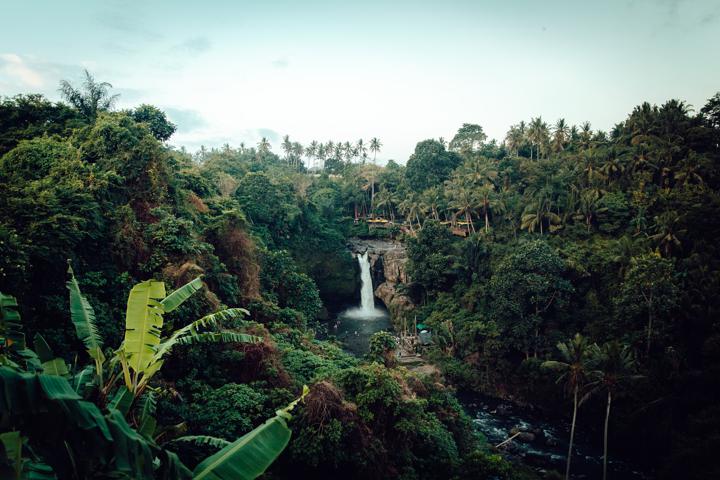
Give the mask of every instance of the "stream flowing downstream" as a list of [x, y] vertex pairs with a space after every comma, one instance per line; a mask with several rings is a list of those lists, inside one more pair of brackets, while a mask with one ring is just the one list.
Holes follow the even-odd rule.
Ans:
[[[471, 418], [478, 431], [484, 435], [489, 445], [498, 445], [518, 431], [523, 432], [501, 449], [505, 455], [540, 470], [553, 470], [564, 472], [568, 444], [569, 426], [543, 417], [535, 412], [511, 404], [495, 398], [473, 393], [460, 392], [457, 396], [462, 406]], [[338, 313], [328, 326], [328, 333], [341, 341], [345, 350], [354, 355], [361, 356], [368, 352], [370, 336], [379, 331], [392, 330], [389, 313], [383, 306], [376, 306], [368, 251], [357, 254], [361, 277], [360, 304]], [[577, 430], [572, 463], [571, 478], [584, 479], [602, 478], [602, 448], [601, 439], [590, 438], [582, 431]], [[608, 475], [612, 480], [643, 480], [648, 477], [619, 459], [618, 452], [611, 447]]]

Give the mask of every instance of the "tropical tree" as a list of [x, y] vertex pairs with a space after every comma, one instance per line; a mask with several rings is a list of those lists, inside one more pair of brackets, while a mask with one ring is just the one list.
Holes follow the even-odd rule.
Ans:
[[540, 154], [545, 151], [549, 142], [549, 127], [542, 119], [542, 117], [532, 118], [528, 128], [527, 133], [527, 137], [531, 144], [531, 160], [532, 158], [532, 146], [535, 146], [536, 158], [540, 159]]
[[478, 198], [472, 186], [465, 178], [456, 176], [449, 180], [445, 184], [445, 190], [448, 200], [448, 206], [455, 211], [456, 214], [462, 214], [467, 222], [467, 227], [468, 233], [475, 232], [474, 224], [472, 214], [473, 209], [478, 205]]
[[605, 390], [607, 395], [606, 411], [605, 415], [603, 439], [603, 480], [607, 480], [608, 443], [609, 421], [610, 417], [612, 400], [626, 383], [642, 378], [642, 376], [636, 374], [637, 363], [631, 347], [616, 341], [605, 343], [599, 351], [599, 362], [597, 370], [599, 377], [595, 382], [594, 388]]
[[631, 258], [630, 265], [625, 274], [620, 290], [620, 295], [615, 299], [621, 312], [632, 318], [644, 313], [647, 319], [646, 328], [646, 356], [650, 354], [651, 344], [656, 322], [670, 313], [677, 305], [679, 298], [679, 288], [673, 263], [670, 259], [662, 258], [659, 254], [651, 253]]
[[487, 136], [480, 125], [464, 123], [450, 142], [448, 147], [452, 151], [456, 151], [464, 155], [471, 154], [481, 147]]
[[491, 200], [494, 199], [495, 187], [495, 182], [498, 177], [498, 173], [495, 167], [490, 160], [484, 157], [479, 157], [465, 162], [457, 171], [457, 175], [465, 178], [473, 184], [477, 195], [481, 201], [485, 224], [484, 228], [486, 233], [489, 231], [489, 216], [491, 204]]
[[110, 92], [112, 85], [107, 82], [99, 82], [85, 69], [85, 79], [81, 87], [75, 87], [66, 80], [60, 81], [60, 92], [63, 98], [82, 114], [88, 121], [94, 122], [99, 112], [109, 110], [113, 105], [119, 96], [119, 94], [111, 95]]
[[558, 372], [557, 383], [564, 383], [565, 389], [573, 395], [573, 410], [565, 476], [565, 480], [569, 480], [574, 439], [578, 408], [584, 400], [580, 395], [585, 385], [597, 375], [594, 368], [599, 356], [597, 345], [591, 344], [579, 332], [572, 339], [566, 342], [560, 342], [556, 345], [560, 353], [560, 360], [544, 361], [542, 367]]
[[525, 144], [527, 139], [526, 134], [527, 134], [525, 121], [521, 121], [518, 125], [511, 126], [505, 137], [505, 143], [508, 149], [516, 156], [518, 156], [520, 148], [522, 148]]
[[370, 151], [373, 152], [373, 163], [377, 163], [376, 162], [377, 153], [379, 153], [382, 147], [382, 143], [381, 142], [377, 137], [373, 137], [370, 141]]
[[570, 138], [570, 128], [564, 119], [560, 118], [556, 123], [553, 130], [552, 146], [552, 150], [557, 153], [564, 150], [565, 146]]
[[257, 146], [259, 152], [264, 154], [269, 153], [270, 149], [272, 148], [270, 143], [268, 139], [266, 137], [262, 137], [260, 141]]
[[291, 162], [291, 157], [293, 148], [293, 144], [290, 139], [289, 135], [285, 135], [282, 140], [281, 147], [282, 149], [285, 154], [285, 159], [288, 164], [292, 163]]
[[[123, 477], [143, 479], [159, 478], [196, 479], [252, 479], [262, 474], [288, 444], [291, 433], [287, 425], [291, 410], [300, 398], [259, 427], [233, 442], [213, 442], [221, 449], [197, 465], [192, 473], [172, 452], [156, 444], [153, 392], [145, 393], [139, 405], [132, 409], [141, 391], [132, 387], [138, 386], [160, 369], [164, 356], [177, 344], [225, 341], [260, 341], [254, 337], [233, 332], [204, 330], [216, 323], [220, 315], [227, 319], [246, 313], [243, 309], [225, 310], [179, 329], [164, 341], [159, 341], [163, 313], [173, 311], [203, 285], [198, 278], [166, 296], [162, 282], [149, 281], [138, 284], [131, 292], [128, 304], [126, 339], [109, 362], [105, 361], [92, 307], [82, 294], [70, 268], [69, 290], [71, 318], [79, 338], [85, 345], [96, 365], [71, 370], [62, 358], [55, 357], [42, 336], [35, 334], [35, 351], [27, 349], [15, 298], [0, 294], [0, 361], [0, 402], [3, 406], [3, 426], [11, 430], [1, 435], [2, 450], [0, 460], [13, 468], [16, 478], [55, 478], [56, 473], [69, 478]], [[127, 384], [113, 388], [119, 375], [116, 371], [118, 363]], [[108, 379], [104, 384], [96, 370], [107, 367]], [[105, 404], [97, 405], [89, 400], [112, 398]], [[57, 443], [63, 443], [62, 453], [58, 454]], [[190, 436], [179, 439], [194, 440]]]

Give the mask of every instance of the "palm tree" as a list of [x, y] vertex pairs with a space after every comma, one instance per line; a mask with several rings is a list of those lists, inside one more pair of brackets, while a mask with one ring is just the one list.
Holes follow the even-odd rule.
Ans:
[[465, 176], [475, 187], [477, 192], [481, 199], [485, 223], [485, 232], [489, 232], [489, 222], [490, 200], [495, 191], [495, 186], [494, 182], [498, 176], [498, 172], [488, 159], [484, 157], [479, 157], [463, 164], [459, 171], [459, 175]]
[[319, 143], [315, 140], [314, 140], [305, 148], [305, 153], [310, 160], [311, 165], [314, 169], [315, 164], [314, 159], [317, 158]]
[[376, 158], [378, 151], [379, 153], [382, 147], [382, 144], [378, 138], [377, 137], [373, 137], [370, 141], [370, 151], [372, 151], [374, 156], [373, 157], [373, 162], [375, 165], [376, 161]]
[[363, 159], [363, 164], [367, 156], [367, 147], [363, 140], [364, 139], [360, 139], [356, 142], [355, 149], [359, 157]]
[[593, 367], [599, 356], [597, 344], [589, 344], [587, 339], [577, 332], [573, 339], [565, 343], [559, 342], [557, 347], [560, 352], [561, 361], [544, 361], [542, 366], [560, 373], [556, 383], [564, 382], [566, 390], [573, 394], [573, 411], [570, 436], [565, 475], [565, 480], [569, 480], [571, 461], [578, 407], [582, 402], [579, 395], [586, 383], [596, 375]]
[[637, 365], [635, 357], [630, 347], [617, 341], [613, 341], [603, 345], [600, 351], [598, 374], [601, 376], [595, 383], [596, 387], [606, 390], [607, 394], [606, 414], [604, 424], [603, 449], [603, 480], [607, 480], [608, 439], [609, 421], [613, 396], [621, 387], [626, 382], [643, 378], [635, 373]]
[[60, 92], [63, 98], [82, 114], [87, 119], [91, 122], [94, 122], [99, 112], [109, 110], [113, 105], [120, 94], [110, 95], [109, 89], [113, 86], [107, 82], [96, 82], [93, 76], [85, 69], [85, 80], [80, 88], [73, 87], [68, 81], [64, 80], [60, 81]]
[[456, 211], [456, 213], [463, 214], [468, 223], [467, 228], [469, 232], [475, 233], [474, 223], [472, 217], [472, 211], [477, 203], [477, 198], [471, 184], [461, 177], [455, 176], [449, 180], [445, 184], [449, 202], [448, 206]]
[[[527, 133], [527, 137], [531, 144], [535, 146], [536, 154], [536, 158], [540, 159], [540, 151], [545, 151], [549, 142], [548, 138], [549, 136], [549, 129], [547, 123], [543, 122], [542, 117], [538, 117], [531, 120]], [[532, 158], [532, 146], [531, 148], [531, 160]]]
[[259, 142], [257, 146], [260, 153], [267, 153], [269, 152], [271, 148], [271, 144], [270, 143], [266, 137], [262, 137], [260, 142]]
[[289, 135], [285, 135], [282, 140], [281, 148], [282, 148], [285, 154], [285, 159], [288, 164], [290, 164], [293, 145], [291, 141], [290, 140]]
[[579, 132], [580, 140], [580, 144], [583, 150], [589, 149], [591, 145], [592, 135], [591, 123], [586, 121], [582, 124], [580, 134]]
[[376, 195], [376, 201], [375, 208], [376, 208], [382, 211], [384, 210], [390, 217], [391, 221], [394, 221], [394, 207], [397, 202], [397, 197], [390, 189], [384, 189]]
[[509, 150], [516, 156], [518, 155], [520, 149], [525, 142], [525, 125], [522, 121], [521, 124], [511, 126], [510, 129], [506, 135], [505, 142]]
[[570, 129], [565, 120], [561, 118], [555, 123], [552, 144], [552, 148], [554, 152], [559, 152], [564, 150], [565, 146], [569, 139], [570, 135]]
[[673, 252], [677, 250], [682, 250], [682, 237], [687, 233], [687, 229], [682, 228], [683, 222], [683, 218], [675, 212], [665, 212], [654, 218], [655, 222], [654, 226], [656, 233], [648, 237], [655, 242], [666, 257], [672, 256]]
[[410, 227], [411, 232], [414, 233], [413, 222], [413, 216], [417, 221], [419, 230], [422, 226], [419, 218], [420, 204], [415, 197], [411, 195], [406, 197], [403, 201], [398, 204], [398, 210], [404, 215], [408, 222]]
[[346, 141], [342, 146], [346, 162], [348, 163], [352, 163], [352, 159], [354, 158], [353, 145], [348, 141]]

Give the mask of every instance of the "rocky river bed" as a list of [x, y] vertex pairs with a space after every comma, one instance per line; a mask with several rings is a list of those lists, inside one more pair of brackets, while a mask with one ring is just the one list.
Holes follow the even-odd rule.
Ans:
[[[540, 414], [498, 399], [477, 394], [459, 392], [458, 398], [478, 430], [485, 436], [489, 444], [496, 446], [518, 432], [517, 437], [500, 448], [502, 453], [509, 458], [515, 459], [538, 470], [542, 473], [552, 470], [564, 473], [569, 437], [569, 425], [543, 418]], [[583, 432], [577, 431], [572, 462], [571, 478], [584, 479], [602, 478], [602, 438], [591, 439]], [[649, 476], [621, 459], [621, 453], [610, 446], [608, 469], [608, 477], [617, 480], [646, 480]]]

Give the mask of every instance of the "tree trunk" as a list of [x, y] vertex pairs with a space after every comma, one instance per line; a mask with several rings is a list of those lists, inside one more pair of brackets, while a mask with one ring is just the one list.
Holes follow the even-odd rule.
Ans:
[[650, 306], [648, 308], [648, 323], [647, 336], [646, 355], [649, 359], [651, 344], [651, 340], [653, 323], [652, 310]]
[[[469, 209], [466, 209], [466, 215], [467, 219], [469, 222], [469, 227], [471, 227], [472, 228], [472, 232], [475, 233], [474, 222], [473, 224], [472, 216]], [[470, 232], [470, 228], [468, 229], [468, 233]]]
[[568, 450], [567, 461], [566, 467], [565, 480], [569, 480], [572, 453], [576, 421], [578, 404], [578, 386], [576, 385], [574, 389], [574, 397], [573, 402], [574, 406], [573, 413], [569, 446]]
[[611, 402], [612, 398], [610, 389], [608, 389], [607, 403], [605, 420], [604, 429], [604, 439], [603, 470], [603, 480], [607, 480], [607, 472], [608, 450], [608, 432], [609, 422], [611, 407]]
[[484, 203], [485, 224], [485, 232], [486, 234], [489, 230], [489, 224], [488, 207], [487, 200], [485, 200]]

